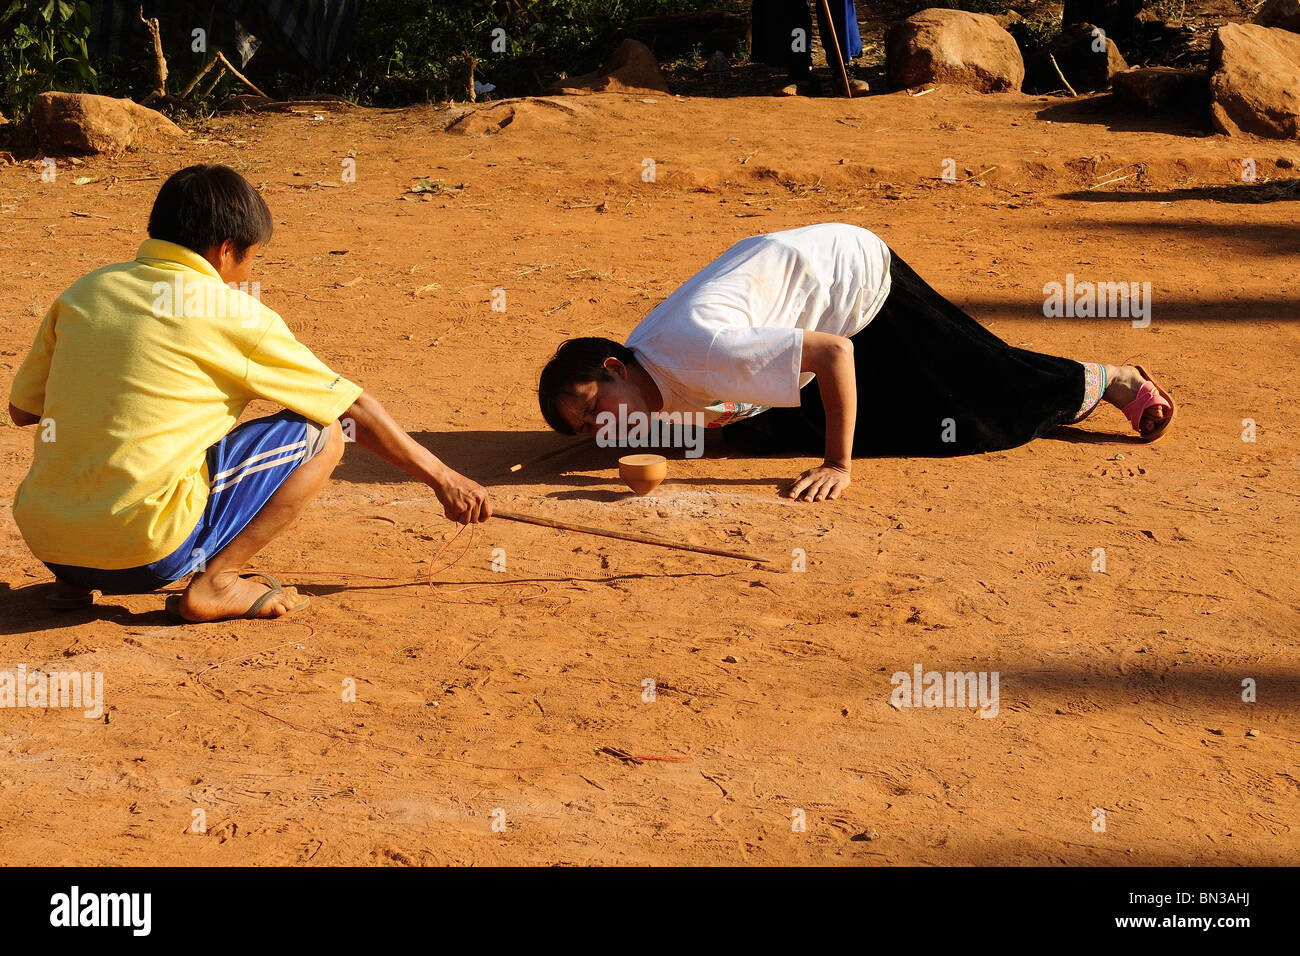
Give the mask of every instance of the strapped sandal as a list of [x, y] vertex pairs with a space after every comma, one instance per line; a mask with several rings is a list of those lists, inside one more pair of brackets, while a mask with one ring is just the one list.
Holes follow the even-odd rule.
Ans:
[[[1142, 366], [1134, 366], [1144, 380], [1136, 398], [1122, 409], [1132, 426], [1146, 443], [1151, 443], [1162, 437], [1172, 423], [1175, 415], [1175, 404], [1171, 397], [1158, 386]], [[1162, 407], [1168, 409], [1164, 418], [1149, 434], [1141, 431], [1142, 414], [1151, 407]]]
[[[240, 576], [244, 578], [260, 578], [268, 584], [268, 590], [256, 599], [246, 612], [237, 617], [244, 619], [255, 619], [259, 617], [259, 613], [269, 600], [283, 592], [283, 586], [272, 576], [265, 573], [257, 572]], [[166, 599], [165, 606], [167, 612], [173, 617], [184, 623], [210, 623], [192, 621], [180, 614], [181, 595], [171, 595]], [[310, 599], [304, 595], [301, 601], [286, 613], [293, 613], [304, 609], [310, 605]], [[231, 620], [237, 618], [229, 617], [216, 620]]]

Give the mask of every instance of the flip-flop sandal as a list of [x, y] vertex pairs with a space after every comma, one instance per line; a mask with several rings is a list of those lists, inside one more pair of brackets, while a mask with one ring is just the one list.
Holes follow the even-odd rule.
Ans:
[[[1158, 386], [1142, 366], [1134, 366], [1144, 380], [1135, 399], [1122, 409], [1124, 414], [1134, 429], [1146, 443], [1152, 443], [1162, 437], [1175, 418], [1175, 404], [1172, 398]], [[1150, 407], [1163, 407], [1167, 409], [1165, 417], [1154, 430], [1148, 433], [1143, 433], [1140, 428], [1143, 414]]]
[[47, 609], [59, 611], [84, 609], [93, 606], [95, 599], [93, 593], [74, 597], [66, 596], [50, 595], [46, 597]]
[[[238, 618], [223, 618], [217, 620], [248, 619], [255, 619], [259, 617], [259, 612], [272, 597], [283, 593], [283, 586], [271, 575], [259, 572], [240, 576], [244, 578], [260, 578], [268, 584], [268, 590], [256, 599], [246, 612]], [[192, 621], [180, 614], [181, 595], [171, 595], [166, 599], [165, 608], [170, 615], [185, 623], [209, 623]], [[301, 601], [286, 613], [293, 613], [304, 609], [310, 605], [310, 599], [304, 596]]]

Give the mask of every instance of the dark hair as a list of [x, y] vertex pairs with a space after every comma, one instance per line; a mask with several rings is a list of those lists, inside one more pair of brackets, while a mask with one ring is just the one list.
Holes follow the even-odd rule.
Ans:
[[558, 402], [563, 395], [570, 394], [572, 385], [596, 381], [610, 381], [613, 376], [604, 366], [605, 360], [612, 357], [627, 365], [635, 364], [635, 355], [632, 350], [608, 338], [596, 337], [583, 337], [566, 340], [542, 370], [538, 385], [538, 401], [544, 419], [552, 429], [562, 434], [571, 435], [576, 432], [559, 411]]
[[224, 165], [202, 164], [187, 167], [173, 174], [159, 190], [149, 217], [148, 232], [150, 237], [176, 243], [201, 254], [229, 239], [233, 241], [237, 260], [242, 261], [250, 246], [267, 242], [272, 235], [273, 223], [269, 208], [257, 190], [236, 171]]

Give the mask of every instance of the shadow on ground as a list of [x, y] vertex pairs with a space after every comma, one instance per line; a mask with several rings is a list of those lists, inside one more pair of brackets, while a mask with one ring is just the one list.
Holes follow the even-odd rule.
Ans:
[[[1084, 190], [1060, 194], [1056, 198], [1086, 202], [1154, 202], [1205, 201], [1238, 204], [1257, 204], [1283, 201], [1300, 202], [1300, 177], [1266, 182], [1242, 183], [1226, 186], [1204, 186], [1167, 190], [1139, 191], [1135, 190], [1099, 191]], [[1148, 222], [1143, 225], [1149, 228], [1156, 224]], [[1274, 226], [1256, 228], [1283, 229]]]
[[1043, 108], [1036, 113], [1036, 119], [1055, 123], [1103, 125], [1113, 132], [1158, 133], [1196, 138], [1206, 138], [1213, 135], [1208, 109], [1190, 108], [1156, 114], [1137, 111], [1111, 93], [1070, 99]]

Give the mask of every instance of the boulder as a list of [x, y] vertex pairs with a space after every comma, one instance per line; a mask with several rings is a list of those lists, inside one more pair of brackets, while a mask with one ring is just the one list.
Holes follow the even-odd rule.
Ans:
[[982, 92], [1019, 91], [1024, 79], [1024, 63], [1019, 48], [1010, 34], [988, 15], [955, 10], [933, 8], [922, 11], [905, 20], [891, 24], [885, 35], [887, 77], [890, 88], [896, 90], [931, 84], [948, 84], [967, 87]]
[[46, 92], [35, 97], [28, 123], [32, 139], [43, 151], [54, 152], [118, 154], [131, 145], [184, 137], [185, 133], [166, 117], [129, 99], [119, 99], [99, 95]]
[[668, 93], [668, 88], [654, 55], [646, 45], [635, 40], [627, 39], [617, 48], [597, 71], [581, 76], [558, 81], [547, 88], [547, 92], [577, 94], [608, 92], [651, 92]]
[[1211, 121], [1217, 132], [1233, 135], [1245, 133], [1267, 138], [1300, 139], [1300, 35], [1282, 29], [1249, 24], [1226, 24], [1217, 30], [1211, 42], [1209, 60], [1211, 76]]
[[[1051, 43], [1049, 51], [1076, 92], [1092, 92], [1109, 88], [1114, 75], [1129, 67], [1113, 40], [1098, 28], [1085, 22], [1064, 27], [1060, 36]], [[1059, 89], [1059, 80], [1055, 80], [1054, 89]]]
[[1300, 0], [1267, 0], [1256, 16], [1254, 22], [1258, 25], [1283, 29], [1293, 32], [1300, 33]]
[[1117, 98], [1132, 106], [1151, 112], [1181, 111], [1194, 108], [1205, 109], [1209, 98], [1209, 74], [1202, 70], [1184, 69], [1167, 67], [1130, 68], [1111, 77], [1112, 88]]

